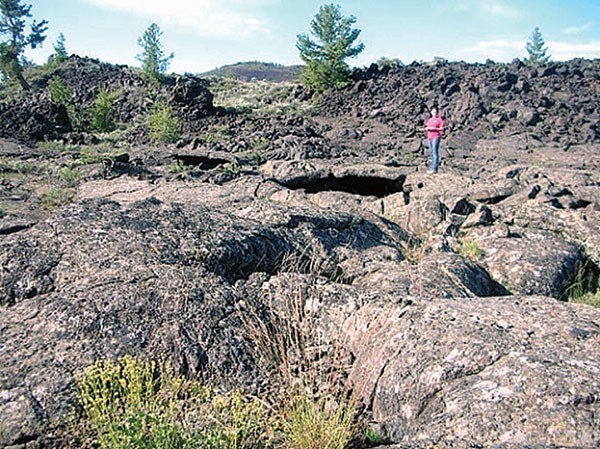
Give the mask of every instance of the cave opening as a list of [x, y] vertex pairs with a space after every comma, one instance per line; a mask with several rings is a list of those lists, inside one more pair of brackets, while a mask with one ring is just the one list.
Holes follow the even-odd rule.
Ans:
[[307, 193], [311, 194], [330, 191], [337, 191], [350, 193], [362, 196], [374, 196], [378, 198], [382, 198], [395, 193], [403, 192], [403, 187], [406, 176], [401, 176], [394, 179], [385, 178], [374, 176], [359, 176], [353, 175], [338, 177], [331, 175], [325, 178], [311, 179], [303, 181], [297, 181], [286, 183], [281, 183], [286, 187], [295, 190], [303, 190]]

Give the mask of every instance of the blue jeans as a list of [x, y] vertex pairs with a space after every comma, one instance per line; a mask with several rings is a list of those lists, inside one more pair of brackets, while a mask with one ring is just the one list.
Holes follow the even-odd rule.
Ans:
[[429, 150], [430, 150], [432, 161], [431, 165], [431, 169], [433, 172], [437, 172], [439, 167], [440, 158], [439, 157], [439, 149], [441, 138], [440, 137], [433, 139], [428, 139]]

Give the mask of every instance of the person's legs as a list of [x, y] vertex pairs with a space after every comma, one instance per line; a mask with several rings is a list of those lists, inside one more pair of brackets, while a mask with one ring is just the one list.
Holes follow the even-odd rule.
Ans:
[[429, 139], [428, 141], [431, 154], [432, 161], [431, 166], [431, 171], [433, 172], [437, 172], [439, 167], [439, 154], [440, 138], [435, 138], [437, 139]]

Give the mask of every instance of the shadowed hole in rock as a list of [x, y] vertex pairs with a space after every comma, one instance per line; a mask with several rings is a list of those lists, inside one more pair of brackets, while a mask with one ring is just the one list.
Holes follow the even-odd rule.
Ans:
[[188, 166], [192, 166], [202, 170], [211, 170], [218, 167], [230, 162], [229, 160], [218, 158], [212, 158], [204, 156], [184, 155], [176, 155], [174, 160], [180, 161], [183, 165]]
[[295, 190], [303, 189], [307, 193], [311, 194], [315, 193], [331, 191], [337, 191], [350, 193], [362, 196], [374, 196], [380, 198], [399, 192], [403, 192], [403, 188], [405, 177], [403, 176], [395, 179], [391, 179], [373, 176], [350, 176], [336, 177], [332, 175], [328, 177], [303, 181], [283, 182], [281, 184], [286, 187]]

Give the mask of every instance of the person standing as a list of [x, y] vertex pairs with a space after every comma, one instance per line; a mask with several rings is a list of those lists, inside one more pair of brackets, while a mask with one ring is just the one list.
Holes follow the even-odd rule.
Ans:
[[439, 149], [442, 135], [444, 128], [444, 122], [439, 115], [437, 107], [432, 107], [430, 112], [431, 116], [425, 123], [425, 129], [432, 160], [430, 170], [427, 172], [434, 174], [438, 172], [440, 162]]

